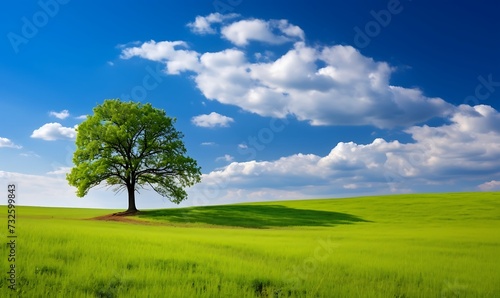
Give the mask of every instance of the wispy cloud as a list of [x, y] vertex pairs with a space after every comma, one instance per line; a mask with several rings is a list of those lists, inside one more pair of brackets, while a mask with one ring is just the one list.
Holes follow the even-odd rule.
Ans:
[[0, 148], [9, 148], [20, 149], [23, 147], [19, 145], [17, 145], [9, 139], [7, 138], [0, 137]]
[[31, 157], [40, 158], [40, 156], [39, 155], [35, 153], [30, 151], [31, 152], [24, 152], [19, 154], [20, 156], [25, 157]]
[[49, 115], [57, 118], [62, 120], [65, 119], [70, 116], [70, 114], [68, 110], [62, 110], [61, 112], [57, 112], [53, 111], [49, 112]]
[[226, 154], [224, 156], [218, 157], [216, 159], [217, 163], [219, 161], [232, 162], [234, 159], [234, 157], [230, 155]]
[[201, 145], [204, 146], [214, 146], [217, 144], [214, 142], [202, 142]]
[[70, 172], [72, 168], [70, 167], [65, 167], [61, 166], [63, 167], [58, 167], [58, 168], [52, 171], [47, 172], [47, 175], [64, 175]]

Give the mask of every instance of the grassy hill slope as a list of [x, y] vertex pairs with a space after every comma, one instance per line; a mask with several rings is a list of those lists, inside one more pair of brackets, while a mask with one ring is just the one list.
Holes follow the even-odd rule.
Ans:
[[[500, 296], [500, 193], [458, 193], [446, 194], [402, 195], [324, 200], [287, 201], [144, 211], [129, 222], [102, 221], [91, 219], [112, 212], [108, 210], [18, 207], [17, 229], [18, 253], [16, 260], [18, 293], [10, 293], [5, 278], [0, 279], [0, 293], [33, 297], [496, 297]], [[0, 246], [1, 268], [8, 269], [6, 246]], [[7, 239], [5, 225], [0, 236]], [[0, 212], [7, 214], [5, 206], [0, 206]]]

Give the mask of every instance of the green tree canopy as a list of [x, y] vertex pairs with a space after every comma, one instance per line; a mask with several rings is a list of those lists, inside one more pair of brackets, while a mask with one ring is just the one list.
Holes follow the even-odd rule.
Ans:
[[184, 189], [200, 181], [201, 173], [196, 161], [186, 155], [186, 149], [182, 140], [183, 134], [174, 128], [175, 119], [168, 117], [163, 110], [153, 108], [151, 104], [144, 104], [132, 102], [123, 102], [118, 99], [107, 100], [93, 109], [94, 114], [89, 116], [77, 127], [76, 148], [73, 158], [75, 166], [66, 177], [70, 185], [77, 187], [77, 195], [81, 197], [85, 196], [91, 188], [104, 182], [110, 185], [116, 185], [115, 190], [126, 189], [128, 193], [128, 212], [137, 212], [135, 201], [135, 193], [139, 187], [149, 186], [162, 196], [177, 204], [187, 198], [187, 194]]

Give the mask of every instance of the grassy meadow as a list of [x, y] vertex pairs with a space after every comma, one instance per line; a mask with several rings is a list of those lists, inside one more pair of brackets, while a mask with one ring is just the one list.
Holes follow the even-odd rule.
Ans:
[[[7, 289], [8, 248], [2, 244], [0, 251], [1, 268], [4, 275], [0, 280], [0, 297], [29, 297], [500, 297], [500, 193], [482, 193], [418, 194], [322, 200], [287, 201], [144, 211], [129, 222], [106, 221], [90, 219], [114, 212], [114, 210], [17, 207], [17, 292]], [[3, 215], [1, 237], [7, 242], [7, 207], [0, 206]]]

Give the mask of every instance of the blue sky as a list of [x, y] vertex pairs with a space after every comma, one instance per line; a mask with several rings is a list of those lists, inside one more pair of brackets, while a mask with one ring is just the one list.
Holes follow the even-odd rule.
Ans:
[[[103, 186], [91, 191], [86, 198], [77, 198], [64, 179], [74, 151], [75, 126], [97, 105], [110, 98], [148, 102], [177, 118], [176, 127], [184, 133], [188, 152], [202, 167], [203, 181], [189, 190], [189, 197], [184, 206], [267, 200], [351, 196], [389, 193], [500, 190], [500, 184], [500, 22], [496, 16], [495, 1], [456, 4], [449, 1], [259, 1], [237, 0], [196, 1], [108, 1], [104, 3], [96, 1], [41, 0], [8, 2], [1, 11], [0, 66], [0, 108], [0, 182], [18, 184], [21, 204], [30, 205], [126, 208], [126, 193], [115, 194]], [[138, 195], [137, 208], [173, 207], [171, 203], [148, 190]]]

